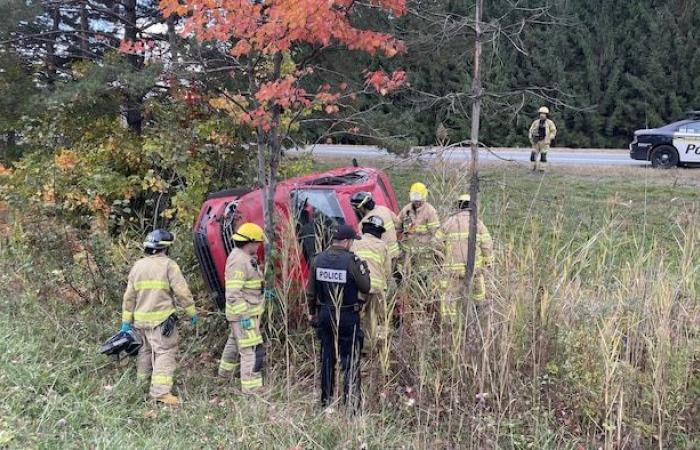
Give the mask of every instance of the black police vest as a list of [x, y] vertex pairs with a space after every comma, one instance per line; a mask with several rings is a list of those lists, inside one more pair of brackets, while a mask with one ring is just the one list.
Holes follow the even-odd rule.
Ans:
[[309, 274], [315, 279], [315, 288], [318, 304], [330, 306], [339, 305], [348, 307], [359, 304], [357, 284], [348, 269], [351, 265], [355, 263], [353, 254], [345, 250], [327, 250], [317, 255], [315, 262], [315, 274]]

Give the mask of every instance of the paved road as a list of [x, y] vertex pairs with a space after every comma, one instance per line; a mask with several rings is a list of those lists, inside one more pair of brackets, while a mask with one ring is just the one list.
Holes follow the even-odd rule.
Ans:
[[[649, 164], [645, 162], [632, 160], [626, 150], [612, 149], [608, 150], [592, 149], [551, 149], [547, 159], [552, 165], [571, 166], [643, 166]], [[391, 158], [396, 158], [384, 150], [371, 146], [335, 145], [320, 144], [307, 147], [296, 152], [309, 152], [321, 157], [370, 159]], [[513, 161], [529, 163], [530, 150], [523, 148], [495, 148], [488, 151], [483, 149], [480, 154], [482, 161]], [[452, 161], [467, 161], [470, 157], [470, 152], [468, 148], [455, 148], [441, 153], [444, 159]], [[430, 148], [421, 148], [412, 152], [412, 157], [424, 160], [433, 160], [440, 157], [440, 152]]]

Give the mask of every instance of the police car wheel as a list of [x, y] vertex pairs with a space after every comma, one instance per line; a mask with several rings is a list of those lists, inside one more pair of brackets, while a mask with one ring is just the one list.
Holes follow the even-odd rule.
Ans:
[[669, 145], [660, 145], [654, 149], [652, 153], [650, 158], [652, 165], [652, 167], [656, 168], [667, 169], [674, 167], [678, 165], [679, 159], [678, 153], [675, 148]]

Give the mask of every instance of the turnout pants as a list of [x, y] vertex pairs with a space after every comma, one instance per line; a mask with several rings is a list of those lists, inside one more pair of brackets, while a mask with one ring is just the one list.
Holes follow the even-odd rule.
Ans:
[[372, 348], [379, 342], [387, 339], [391, 317], [387, 317], [388, 311], [388, 307], [386, 303], [386, 295], [384, 292], [371, 294], [364, 296], [365, 305], [362, 312], [362, 328], [369, 343]]
[[550, 144], [546, 144], [543, 142], [537, 142], [533, 144], [533, 148], [530, 159], [533, 164], [533, 170], [537, 170], [544, 171], [547, 165], [547, 154], [550, 148]]
[[262, 373], [264, 362], [264, 354], [259, 317], [251, 316], [252, 327], [245, 331], [238, 322], [230, 322], [230, 332], [220, 361], [219, 376], [230, 376], [240, 363], [241, 385], [242, 391], [248, 393], [256, 391], [263, 386]]
[[170, 393], [173, 385], [173, 377], [176, 367], [176, 361], [178, 350], [178, 344], [179, 338], [176, 326], [170, 336], [166, 337], [162, 335], [162, 324], [152, 329], [135, 329], [143, 343], [137, 357], [137, 377], [141, 380], [146, 380], [150, 378], [150, 396], [154, 398], [163, 396]]
[[319, 311], [318, 328], [317, 332], [321, 345], [321, 402], [324, 407], [329, 405], [334, 392], [336, 368], [338, 356], [344, 377], [343, 390], [343, 400], [346, 404], [350, 399], [350, 404], [354, 407], [359, 407], [361, 386], [360, 367], [360, 354], [363, 343], [363, 332], [360, 326], [359, 314], [350, 307], [341, 308], [340, 314], [335, 308], [327, 306], [321, 306]]
[[[440, 296], [440, 316], [444, 319], [452, 320], [457, 317], [459, 309], [458, 303], [463, 297], [463, 292], [465, 280], [463, 276], [448, 276], [442, 283], [443, 291]], [[471, 297], [475, 304], [481, 304], [486, 298], [485, 280], [482, 270], [476, 268], [474, 276]]]

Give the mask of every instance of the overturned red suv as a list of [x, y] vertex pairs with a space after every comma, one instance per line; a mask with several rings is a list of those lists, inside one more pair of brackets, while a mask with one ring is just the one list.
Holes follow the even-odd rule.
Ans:
[[[295, 245], [298, 251], [292, 253], [299, 256], [287, 263], [297, 268], [293, 273], [303, 283], [308, 276], [307, 261], [316, 251], [326, 246], [330, 237], [324, 230], [330, 230], [334, 224], [349, 224], [356, 228], [359, 220], [350, 203], [350, 197], [357, 192], [371, 192], [376, 204], [386, 206], [396, 212], [398, 207], [394, 191], [386, 174], [378, 169], [362, 167], [347, 167], [282, 181], [278, 185], [275, 198], [275, 207], [278, 224], [294, 223]], [[226, 259], [232, 248], [231, 236], [241, 223], [250, 222], [263, 226], [263, 198], [261, 189], [235, 188], [209, 194], [194, 225], [194, 248], [205, 280], [220, 309], [225, 306], [224, 276]]]

